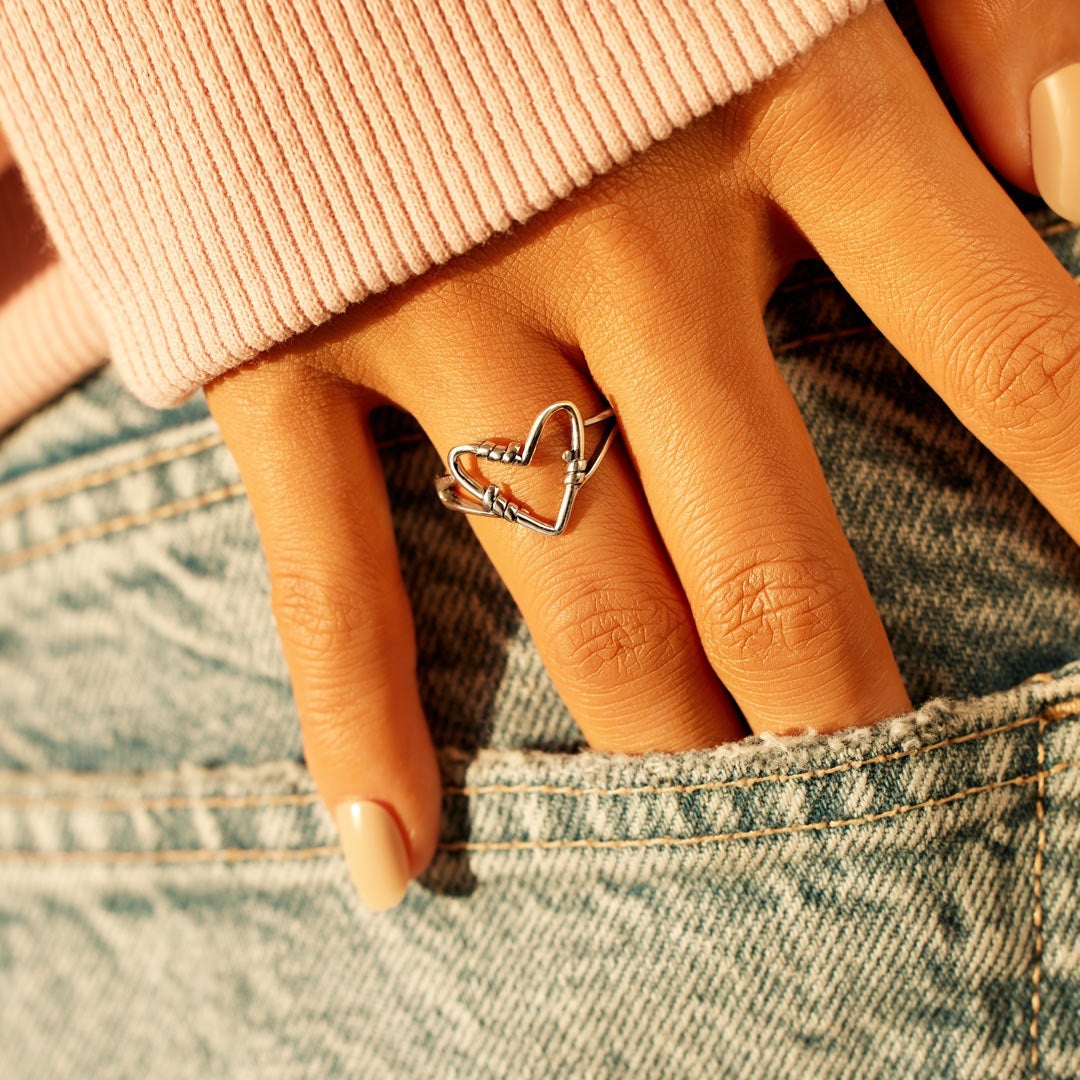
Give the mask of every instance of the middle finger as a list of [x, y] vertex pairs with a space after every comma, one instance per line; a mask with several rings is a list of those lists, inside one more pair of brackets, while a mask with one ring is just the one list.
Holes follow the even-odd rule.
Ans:
[[[744, 737], [745, 729], [736, 707], [708, 665], [681, 590], [618, 438], [578, 497], [565, 533], [545, 536], [506, 521], [469, 515], [468, 520], [522, 612], [554, 684], [592, 747], [616, 752], [673, 751], [710, 746]], [[443, 455], [453, 446], [487, 441], [522, 444], [534, 419], [547, 405], [564, 400], [575, 402], [585, 419], [603, 405], [594, 385], [542, 336], [476, 317], [464, 320], [449, 316], [438, 334], [420, 332], [427, 376], [422, 394], [406, 374], [416, 365], [385, 357], [386, 394], [414, 414]], [[464, 458], [466, 468], [542, 518], [552, 519], [562, 491], [565, 417], [556, 413], [538, 442], [533, 469]], [[585, 451], [590, 453], [598, 437], [589, 427]]]

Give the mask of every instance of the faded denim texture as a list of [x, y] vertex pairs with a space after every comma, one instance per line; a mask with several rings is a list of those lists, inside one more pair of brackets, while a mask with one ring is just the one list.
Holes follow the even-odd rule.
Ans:
[[[792, 738], [755, 737], [708, 751], [629, 758], [590, 752], [553, 689], [518, 613], [461, 518], [439, 507], [431, 482], [441, 463], [408, 416], [386, 410], [378, 418], [398, 538], [417, 623], [423, 698], [443, 761], [446, 806], [439, 855], [399, 909], [373, 916], [355, 900], [333, 827], [303, 765], [297, 717], [271, 617], [265, 568], [238, 473], [200, 399], [161, 414], [139, 406], [102, 372], [0, 440], [0, 1077], [653, 1077], [1078, 1077], [1080, 1064], [1080, 552], [1012, 475], [971, 438], [819, 264], [804, 264], [781, 289], [767, 311], [770, 340], [812, 432], [842, 521], [881, 613], [917, 712], [867, 729]], [[1033, 201], [1021, 203], [1064, 264], [1080, 273], [1080, 236]]]

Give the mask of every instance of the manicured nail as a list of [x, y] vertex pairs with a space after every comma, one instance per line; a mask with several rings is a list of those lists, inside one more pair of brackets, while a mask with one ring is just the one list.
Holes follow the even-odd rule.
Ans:
[[1080, 222], [1080, 62], [1059, 69], [1035, 84], [1030, 98], [1032, 156], [1035, 179], [1040, 195], [1054, 212], [1071, 222]]
[[377, 911], [394, 907], [402, 900], [408, 887], [409, 877], [405, 845], [395, 820], [385, 807], [372, 801], [345, 801], [336, 808], [336, 819], [343, 849], [353, 883], [360, 898], [369, 909]]

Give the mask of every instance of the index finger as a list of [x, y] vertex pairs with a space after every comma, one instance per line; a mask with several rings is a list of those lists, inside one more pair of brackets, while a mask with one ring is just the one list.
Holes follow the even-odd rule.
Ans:
[[240, 470], [266, 555], [273, 609], [298, 708], [305, 761], [329, 813], [338, 826], [351, 877], [364, 904], [377, 910], [397, 905], [411, 880], [427, 865], [436, 850], [441, 812], [441, 786], [436, 756], [417, 687], [412, 619], [397, 557], [390, 506], [377, 450], [366, 418], [371, 401], [358, 388], [295, 361], [295, 346], [285, 345], [258, 362], [235, 369], [206, 386], [207, 401]]
[[791, 152], [775, 154], [768, 182], [771, 196], [791, 216], [865, 312], [949, 405], [960, 420], [1024, 482], [1076, 541], [1080, 536], [1080, 289], [968, 145], [885, 6], [879, 5], [848, 24], [822, 45], [823, 65], [793, 73], [783, 90], [789, 106], [779, 124], [792, 125]]

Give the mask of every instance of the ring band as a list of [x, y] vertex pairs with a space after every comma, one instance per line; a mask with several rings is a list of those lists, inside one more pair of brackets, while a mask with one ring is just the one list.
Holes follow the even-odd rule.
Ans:
[[[566, 527], [577, 492], [593, 474], [603, 458], [618, 428], [613, 409], [608, 408], [585, 420], [576, 405], [568, 401], [560, 401], [548, 406], [537, 416], [523, 444], [497, 444], [490, 441], [456, 446], [447, 455], [448, 473], [435, 479], [436, 489], [442, 504], [459, 512], [500, 518], [548, 535], [560, 535]], [[460, 458], [465, 455], [511, 465], [528, 466], [531, 462], [542, 431], [549, 418], [558, 411], [565, 411], [571, 420], [570, 447], [561, 455], [566, 464], [564, 495], [558, 514], [552, 522], [535, 517], [526, 507], [502, 495], [497, 484], [486, 485], [461, 467]], [[607, 426], [591, 456], [585, 458], [585, 428], [605, 421]]]

